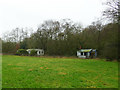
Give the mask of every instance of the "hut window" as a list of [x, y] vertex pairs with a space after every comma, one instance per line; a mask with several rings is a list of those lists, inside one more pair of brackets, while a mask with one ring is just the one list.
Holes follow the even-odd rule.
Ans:
[[43, 51], [40, 52], [43, 53]]
[[40, 55], [40, 50], [39, 53]]
[[81, 55], [83, 55], [83, 52], [81, 52]]
[[85, 52], [84, 54], [86, 57], [87, 53], [87, 52]]

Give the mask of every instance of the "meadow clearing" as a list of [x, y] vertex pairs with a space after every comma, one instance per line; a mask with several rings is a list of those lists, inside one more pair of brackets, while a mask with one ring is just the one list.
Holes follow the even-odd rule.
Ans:
[[103, 60], [92, 59], [88, 59], [70, 58], [61, 58], [43, 57], [39, 57], [21, 56], [7, 55], [3, 55], [2, 58], [2, 87], [5, 88], [118, 88], [118, 62], [108, 62], [103, 59]]

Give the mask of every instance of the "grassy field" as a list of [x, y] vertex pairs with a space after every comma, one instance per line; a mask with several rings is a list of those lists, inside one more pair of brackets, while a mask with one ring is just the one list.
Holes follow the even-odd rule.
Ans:
[[35, 57], [21, 56], [3, 55], [2, 58], [2, 87], [5, 88], [118, 88], [118, 63], [116, 62], [107, 62], [104, 60], [87, 59], [67, 58], [62, 58], [42, 57]]

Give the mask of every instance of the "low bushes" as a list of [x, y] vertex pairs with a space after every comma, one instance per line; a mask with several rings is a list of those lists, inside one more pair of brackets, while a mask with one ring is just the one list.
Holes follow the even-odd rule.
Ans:
[[33, 50], [31, 50], [30, 55], [30, 56], [34, 56], [37, 55], [37, 51]]
[[29, 55], [29, 53], [24, 49], [19, 49], [18, 51], [17, 49], [16, 55]]
[[31, 52], [29, 53], [24, 49], [19, 49], [18, 51], [17, 49], [16, 55], [20, 55], [21, 57], [21, 55], [26, 56], [30, 55], [31, 56], [36, 56], [37, 55], [37, 51], [33, 50], [29, 51]]

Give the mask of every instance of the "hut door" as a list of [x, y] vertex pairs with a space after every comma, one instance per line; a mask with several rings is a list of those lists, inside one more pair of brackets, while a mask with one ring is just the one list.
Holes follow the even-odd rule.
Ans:
[[40, 51], [38, 51], [37, 54], [40, 55]]

